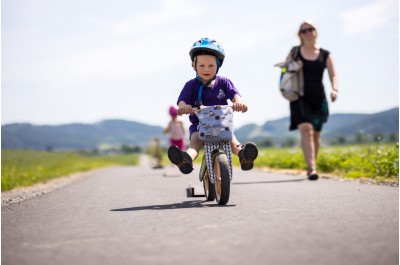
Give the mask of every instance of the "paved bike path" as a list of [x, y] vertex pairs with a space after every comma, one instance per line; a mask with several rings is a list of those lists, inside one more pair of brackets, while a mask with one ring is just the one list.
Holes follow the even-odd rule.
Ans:
[[398, 188], [321, 179], [315, 182], [308, 182], [304, 176], [286, 175], [259, 171], [243, 172], [235, 167], [230, 200], [227, 206], [220, 207], [213, 202], [206, 202], [201, 198], [187, 198], [185, 189], [190, 185], [200, 185], [197, 179], [198, 165], [192, 174], [183, 176], [173, 167], [155, 170], [147, 166], [135, 167], [119, 167], [100, 170], [68, 186], [29, 200], [2, 207], [2, 264], [212, 264], [399, 264], [398, 209]]

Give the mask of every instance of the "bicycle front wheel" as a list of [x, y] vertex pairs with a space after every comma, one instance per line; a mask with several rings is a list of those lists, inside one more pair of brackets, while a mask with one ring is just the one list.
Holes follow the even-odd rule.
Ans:
[[230, 188], [230, 165], [227, 156], [224, 152], [218, 152], [214, 158], [213, 165], [213, 169], [215, 177], [215, 184], [214, 182], [216, 200], [219, 205], [225, 205], [229, 202]]
[[205, 195], [207, 201], [212, 201], [214, 200], [216, 196], [215, 195], [215, 190], [214, 183], [213, 185], [209, 178], [208, 170], [207, 170], [203, 179], [203, 184]]

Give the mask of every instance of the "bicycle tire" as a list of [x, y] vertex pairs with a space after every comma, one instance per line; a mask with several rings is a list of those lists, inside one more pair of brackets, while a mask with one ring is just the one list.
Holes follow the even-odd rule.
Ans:
[[215, 156], [213, 162], [213, 169], [215, 177], [215, 184], [214, 182], [216, 202], [220, 205], [225, 205], [228, 203], [230, 194], [230, 165], [227, 156], [224, 152], [218, 152]]
[[215, 193], [215, 189], [214, 184], [210, 181], [209, 177], [208, 170], [207, 170], [204, 176], [203, 181], [203, 186], [205, 194], [206, 199], [207, 201], [211, 201], [215, 200], [216, 196]]
[[203, 185], [205, 197], [207, 201], [211, 201], [215, 200], [215, 189], [214, 184], [210, 181], [209, 176], [209, 174], [206, 161], [206, 157], [204, 154], [202, 161], [202, 162], [199, 173], [199, 178], [202, 183], [203, 181]]

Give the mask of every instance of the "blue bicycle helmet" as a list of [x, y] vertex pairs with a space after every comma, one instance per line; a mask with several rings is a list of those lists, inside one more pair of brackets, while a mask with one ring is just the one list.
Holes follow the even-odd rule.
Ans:
[[217, 60], [218, 68], [222, 65], [225, 57], [225, 53], [222, 47], [216, 40], [207, 38], [201, 38], [200, 40], [195, 42], [190, 50], [189, 54], [191, 58], [192, 62], [195, 61], [195, 57], [202, 54], [203, 55], [208, 54], [216, 56]]
[[[195, 42], [190, 50], [189, 54], [191, 58], [192, 62], [196, 63], [196, 57], [200, 55], [214, 55], [216, 58], [217, 67], [216, 74], [217, 74], [219, 70], [223, 63], [225, 57], [225, 53], [222, 47], [216, 40], [207, 38], [201, 38], [200, 40]], [[203, 85], [203, 83], [198, 75], [196, 67], [194, 67], [196, 72], [196, 78], [201, 85], [198, 94], [198, 98], [196, 101], [195, 105], [198, 107], [202, 105], [202, 94], [203, 88], [208, 86], [216, 77], [216, 75], [211, 79]]]

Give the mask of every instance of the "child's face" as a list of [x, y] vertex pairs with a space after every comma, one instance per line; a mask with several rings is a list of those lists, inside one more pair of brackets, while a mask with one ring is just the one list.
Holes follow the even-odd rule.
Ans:
[[213, 78], [216, 74], [217, 70], [216, 56], [206, 55], [199, 55], [198, 57], [197, 55], [197, 60], [196, 69], [199, 76], [203, 82], [206, 82]]

